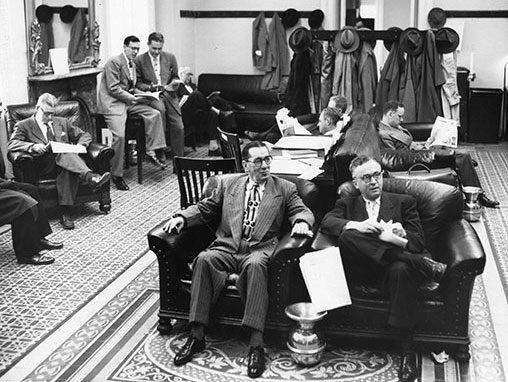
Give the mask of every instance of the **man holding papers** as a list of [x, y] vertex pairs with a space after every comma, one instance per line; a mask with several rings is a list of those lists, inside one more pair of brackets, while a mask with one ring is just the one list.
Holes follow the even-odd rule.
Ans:
[[[68, 119], [54, 116], [57, 100], [52, 94], [44, 93], [38, 98], [35, 115], [17, 123], [12, 136], [8, 144], [9, 151], [21, 151], [29, 154], [36, 158], [35, 162], [37, 170], [42, 177], [56, 173], [56, 182], [59, 204], [62, 209], [61, 223], [64, 229], [74, 229], [74, 223], [71, 217], [71, 208], [74, 204], [79, 182], [85, 183], [95, 188], [100, 187], [110, 179], [111, 175], [107, 172], [101, 175], [93, 172], [85, 163], [76, 151], [81, 151], [89, 145], [92, 139], [91, 135], [78, 127], [72, 125]], [[82, 146], [81, 150], [65, 150], [57, 143]], [[56, 149], [59, 153], [53, 152], [51, 142], [56, 143]]]
[[163, 227], [166, 232], [179, 231], [185, 226], [192, 226], [220, 219], [215, 241], [195, 258], [193, 268], [189, 319], [191, 331], [187, 341], [177, 353], [174, 359], [175, 365], [179, 366], [191, 361], [194, 354], [205, 349], [204, 328], [208, 325], [210, 311], [225, 287], [229, 273], [238, 273], [236, 284], [245, 307], [242, 324], [250, 333], [250, 346], [247, 369], [249, 377], [254, 378], [261, 376], [265, 368], [263, 341], [264, 326], [268, 308], [268, 264], [271, 254], [275, 250], [285, 217], [290, 221], [293, 235], [313, 235], [311, 229], [314, 222], [314, 216], [301, 200], [293, 183], [271, 175], [270, 168], [272, 158], [268, 149], [263, 143], [255, 141], [247, 144], [242, 150], [243, 166], [246, 174], [236, 174], [219, 177], [217, 189], [211, 196], [188, 208], [177, 212]]
[[[425, 145], [414, 141], [412, 135], [408, 130], [401, 126], [404, 116], [404, 105], [396, 101], [388, 101], [383, 107], [383, 116], [378, 129], [381, 140], [381, 144], [382, 148], [398, 150], [422, 150], [430, 147], [431, 142], [427, 142]], [[456, 169], [461, 181], [464, 186], [472, 186], [482, 188], [471, 157], [468, 153], [464, 153], [455, 151]], [[482, 192], [478, 199], [485, 207], [496, 208], [500, 203], [489, 198]]]
[[320, 232], [337, 237], [346, 274], [355, 278], [365, 278], [382, 282], [390, 297], [392, 304], [388, 323], [399, 330], [402, 337], [402, 361], [398, 376], [403, 381], [413, 381], [416, 376], [416, 355], [412, 349], [412, 334], [418, 318], [417, 288], [419, 283], [426, 279], [436, 282], [440, 281], [446, 270], [446, 265], [432, 260], [424, 247], [424, 236], [413, 196], [382, 192], [383, 176], [380, 164], [370, 157], [360, 156], [351, 161], [350, 168], [354, 185], [360, 192], [359, 196], [337, 200], [334, 209], [323, 218], [320, 228]]

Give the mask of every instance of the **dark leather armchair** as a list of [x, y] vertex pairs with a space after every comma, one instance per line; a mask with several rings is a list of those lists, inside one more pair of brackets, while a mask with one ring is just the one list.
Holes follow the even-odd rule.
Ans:
[[[35, 184], [39, 190], [45, 207], [52, 207], [58, 205], [55, 177], [44, 179], [40, 178], [34, 167], [34, 159], [30, 154], [23, 152], [9, 152], [8, 157], [13, 166], [14, 176], [17, 181]], [[71, 123], [90, 133], [93, 131], [92, 122], [89, 110], [83, 102], [77, 100], [61, 102], [56, 106], [55, 115], [70, 119]], [[86, 163], [92, 170], [98, 173], [103, 173], [111, 170], [110, 161], [114, 153], [113, 149], [98, 143], [92, 142], [88, 147], [88, 153], [83, 155]], [[108, 182], [99, 189], [95, 190], [86, 185], [80, 185], [75, 204], [98, 201], [102, 212], [109, 212], [111, 208], [110, 186]], [[35, 111], [35, 104], [20, 104], [7, 106], [7, 125], [9, 137], [12, 133], [16, 123], [33, 115]]]
[[[205, 225], [184, 229], [178, 234], [168, 234], [162, 230], [163, 222], [151, 230], [147, 235], [150, 249], [156, 254], [159, 264], [160, 294], [159, 324], [157, 329], [165, 335], [172, 330], [171, 319], [187, 319], [189, 311], [191, 272], [189, 266], [197, 254], [208, 246], [215, 237], [215, 228]], [[293, 276], [298, 276], [297, 270], [299, 257], [309, 250], [312, 240], [307, 237], [289, 237], [290, 228], [288, 224], [278, 246], [271, 257], [269, 267], [269, 292], [270, 296], [268, 317], [266, 323], [266, 328], [287, 331], [291, 324], [284, 312], [285, 307], [290, 303], [299, 301], [299, 292], [293, 286]], [[215, 321], [222, 324], [241, 325], [243, 313], [243, 306], [235, 285], [228, 285], [222, 297], [213, 311]], [[318, 209], [320, 204], [319, 190], [312, 182], [299, 180], [296, 183], [299, 194], [307, 206], [313, 210]], [[207, 182], [202, 194], [208, 195], [215, 189], [217, 182], [216, 177], [210, 177]]]
[[[475, 277], [483, 272], [485, 264], [485, 252], [473, 227], [462, 218], [463, 199], [461, 190], [449, 185], [426, 181], [394, 179], [385, 179], [383, 187], [384, 191], [409, 194], [415, 197], [425, 236], [426, 247], [435, 259], [448, 265], [448, 269], [437, 291], [422, 287], [418, 294], [422, 309], [419, 322], [416, 329], [415, 340], [421, 344], [432, 345], [434, 350], [446, 349], [459, 361], [467, 361], [469, 357], [469, 335], [468, 331], [469, 309]], [[323, 321], [323, 328], [328, 334], [358, 338], [397, 339], [394, 331], [387, 325], [390, 303], [388, 297], [382, 291], [380, 285], [358, 280], [348, 280], [352, 301], [352, 305], [331, 311]], [[319, 249], [337, 245], [337, 238], [318, 233], [312, 248]], [[358, 193], [351, 182], [347, 182], [339, 188], [339, 194], [344, 197]]]

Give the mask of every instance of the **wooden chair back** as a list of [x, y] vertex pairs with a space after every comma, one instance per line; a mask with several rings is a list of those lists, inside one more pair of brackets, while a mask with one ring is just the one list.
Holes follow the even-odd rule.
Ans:
[[242, 164], [242, 160], [240, 142], [238, 135], [234, 133], [229, 133], [224, 131], [217, 127], [220, 144], [222, 153], [224, 158], [234, 158], [236, 165], [236, 172], [243, 172]]
[[181, 208], [186, 208], [191, 205], [196, 203], [202, 198], [203, 188], [207, 179], [215, 175], [217, 175], [237, 172], [234, 158], [222, 159], [207, 159], [178, 157], [174, 157], [174, 167], [177, 175], [180, 193], [180, 200]]

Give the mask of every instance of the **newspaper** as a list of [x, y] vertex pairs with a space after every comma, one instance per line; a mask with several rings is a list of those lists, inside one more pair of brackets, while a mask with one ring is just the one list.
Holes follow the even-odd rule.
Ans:
[[136, 93], [133, 95], [137, 98], [135, 99], [146, 99], [150, 101], [159, 100], [159, 92], [144, 92], [142, 93]]
[[331, 247], [322, 250], [308, 253], [304, 255], [300, 258], [300, 268], [311, 299], [312, 303], [316, 305], [319, 311], [331, 310], [343, 306], [351, 304], [351, 299], [340, 254], [339, 247]]
[[300, 124], [296, 118], [289, 116], [289, 110], [286, 108], [282, 108], [277, 111], [276, 116], [276, 121], [282, 136], [297, 135], [311, 135], [311, 133]]
[[56, 154], [57, 153], [76, 153], [80, 154], [82, 153], [86, 153], [87, 151], [86, 147], [80, 144], [75, 144], [77, 145], [58, 142], [52, 141], [48, 144], [50, 144], [52, 152]]
[[425, 145], [427, 148], [436, 147], [442, 146], [452, 148], [457, 148], [458, 138], [458, 125], [457, 121], [439, 116], [438, 115], [433, 125], [430, 137]]

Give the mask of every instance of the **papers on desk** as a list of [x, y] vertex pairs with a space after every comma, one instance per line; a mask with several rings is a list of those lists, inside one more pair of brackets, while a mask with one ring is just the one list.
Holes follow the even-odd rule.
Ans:
[[311, 158], [295, 160], [285, 158], [281, 157], [275, 157], [270, 166], [270, 172], [274, 174], [281, 174], [298, 175], [298, 177], [304, 179], [311, 180], [324, 171], [320, 168], [323, 162], [323, 160], [319, 158]]
[[311, 299], [312, 303], [316, 305], [319, 311], [331, 310], [343, 306], [352, 304], [342, 262], [339, 247], [331, 247], [319, 251], [307, 253], [300, 258], [300, 268], [308, 291]]
[[79, 153], [77, 154], [85, 153], [87, 152], [86, 147], [82, 145], [78, 144], [79, 145], [70, 144], [59, 142], [51, 141], [50, 144], [53, 153], [57, 154], [58, 153]]
[[289, 136], [283, 137], [275, 143], [274, 147], [282, 149], [302, 149], [319, 150], [323, 150], [326, 154], [333, 142], [333, 138], [330, 136], [311, 136], [295, 135], [293, 136]]
[[289, 116], [289, 109], [283, 108], [277, 111], [275, 118], [280, 131], [282, 136], [299, 135], [311, 135], [311, 133], [300, 124], [296, 118]]

